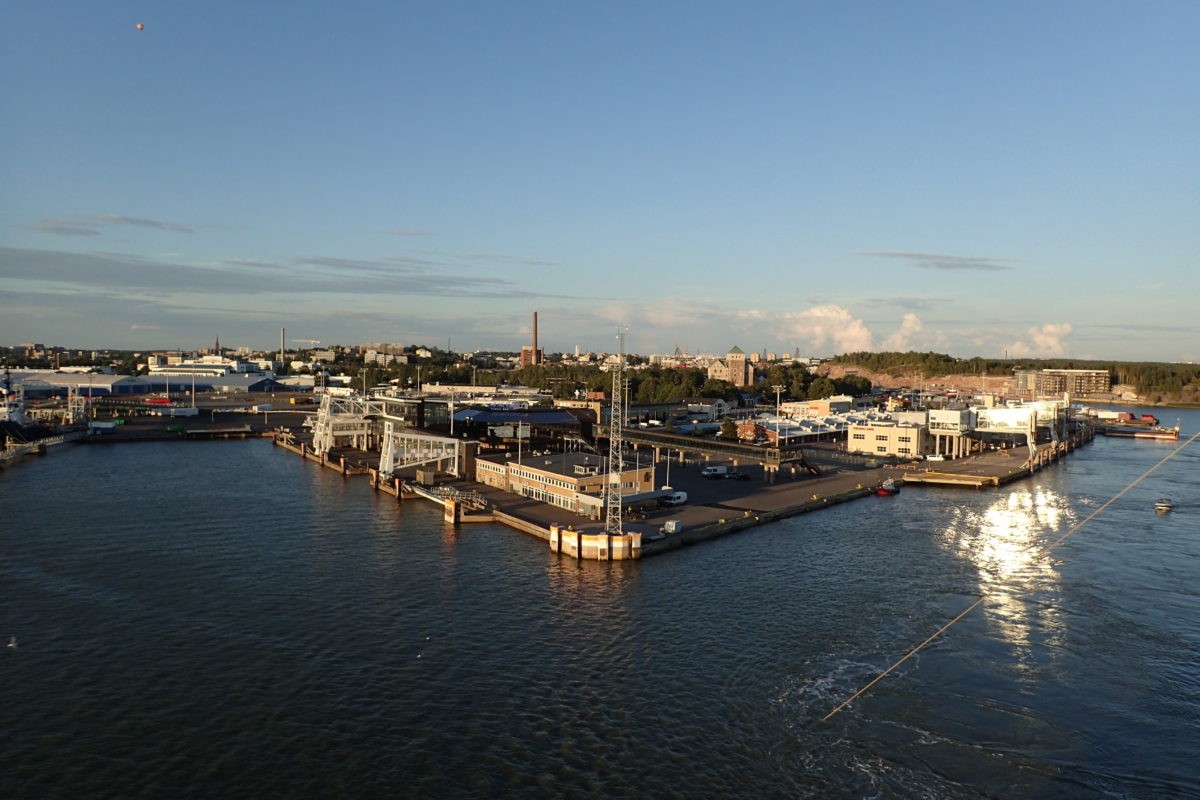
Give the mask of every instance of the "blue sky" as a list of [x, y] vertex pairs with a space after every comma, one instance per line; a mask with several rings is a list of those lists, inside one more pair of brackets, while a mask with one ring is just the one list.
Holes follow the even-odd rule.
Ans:
[[277, 345], [279, 334], [337, 344], [378, 341], [511, 350], [528, 341], [531, 311], [539, 311], [540, 344], [553, 351], [613, 349], [619, 325], [637, 352], [757, 350], [823, 355], [862, 349], [929, 349], [958, 355], [1200, 360], [1200, 163], [1196, 144], [1200, 123], [1200, 4], [1193, 2], [460, 2], [236, 3], [48, 2], [9, 6], [0, 41], [0, 341], [129, 348]]

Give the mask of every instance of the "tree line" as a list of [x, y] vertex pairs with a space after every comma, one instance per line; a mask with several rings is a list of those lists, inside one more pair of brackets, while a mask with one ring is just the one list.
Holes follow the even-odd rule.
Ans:
[[830, 359], [830, 363], [861, 368], [880, 373], [897, 375], [915, 371], [925, 378], [953, 375], [985, 375], [998, 376], [1011, 375], [1015, 370], [1068, 369], [1107, 370], [1114, 385], [1131, 385], [1138, 394], [1153, 400], [1160, 400], [1166, 397], [1193, 403], [1200, 395], [1200, 365], [1156, 362], [1130, 362], [1060, 358], [1038, 359], [986, 359], [980, 358], [960, 359], [942, 353], [909, 351], [905, 352], [859, 352], [840, 355]]

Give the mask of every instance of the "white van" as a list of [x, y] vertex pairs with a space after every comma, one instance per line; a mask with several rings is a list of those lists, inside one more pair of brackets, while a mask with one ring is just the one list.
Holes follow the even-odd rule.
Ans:
[[706, 478], [713, 478], [722, 477], [733, 470], [728, 466], [707, 466], [702, 469], [700, 474]]
[[664, 505], [673, 506], [681, 505], [687, 502], [688, 496], [686, 492], [677, 491], [660, 498], [660, 503]]

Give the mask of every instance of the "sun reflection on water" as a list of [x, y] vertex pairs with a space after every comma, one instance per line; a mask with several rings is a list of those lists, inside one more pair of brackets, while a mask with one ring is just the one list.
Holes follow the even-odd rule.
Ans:
[[1048, 547], [1057, 532], [1072, 524], [1075, 516], [1066, 497], [1044, 486], [1013, 489], [982, 510], [959, 507], [941, 534], [942, 545], [971, 562], [977, 574], [985, 617], [1006, 644], [1013, 650], [1013, 665], [1025, 674], [1039, 666], [1038, 660], [1055, 651], [1042, 645], [1059, 643], [1063, 630], [1058, 600], [1060, 577], [1056, 561], [1049, 556]]

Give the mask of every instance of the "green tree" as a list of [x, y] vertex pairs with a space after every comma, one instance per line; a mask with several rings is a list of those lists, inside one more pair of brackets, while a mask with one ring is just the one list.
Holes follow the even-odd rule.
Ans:
[[737, 400], [740, 395], [738, 388], [726, 381], [709, 379], [699, 389], [699, 395], [703, 397], [715, 397], [733, 401]]
[[830, 379], [823, 377], [819, 377], [812, 381], [807, 390], [808, 398], [812, 400], [821, 399], [833, 396], [837, 391], [835, 384]]
[[735, 441], [738, 437], [737, 426], [732, 418], [726, 417], [722, 422], [720, 429], [717, 436], [724, 440]]

